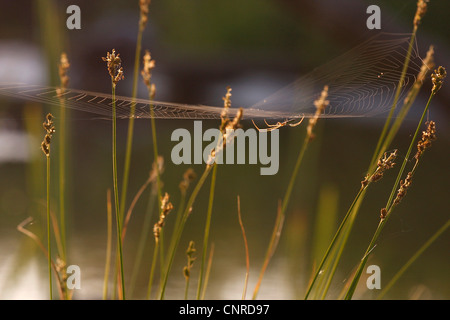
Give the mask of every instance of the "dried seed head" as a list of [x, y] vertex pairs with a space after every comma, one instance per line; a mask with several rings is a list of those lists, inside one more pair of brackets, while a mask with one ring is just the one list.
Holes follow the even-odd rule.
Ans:
[[440, 66], [434, 71], [434, 72], [431, 76], [433, 86], [432, 89], [432, 94], [436, 94], [440, 89], [447, 74], [446, 75], [446, 70], [444, 67]]
[[68, 86], [69, 78], [67, 74], [70, 64], [67, 57], [66, 53], [62, 53], [60, 58], [60, 62], [58, 66], [59, 75], [60, 79], [60, 84], [61, 82], [60, 88], [57, 89], [57, 94], [58, 96], [62, 94], [67, 87]]
[[387, 212], [386, 208], [382, 208], [380, 212], [380, 217], [382, 220], [386, 217], [387, 213]]
[[46, 144], [44, 140], [41, 144], [41, 149], [47, 157], [48, 155], [49, 157], [50, 152], [49, 145]]
[[[241, 127], [240, 121], [242, 120], [243, 116], [243, 109], [241, 108], [238, 109], [234, 118], [231, 121], [228, 116], [231, 105], [231, 89], [228, 85], [226, 94], [223, 98], [224, 103], [224, 107], [221, 113], [221, 124], [219, 128], [222, 134], [222, 143], [212, 150], [210, 155], [207, 161], [207, 167], [213, 164], [215, 160], [216, 155], [222, 151], [226, 147], [227, 143], [231, 142], [235, 135], [233, 131]], [[233, 134], [228, 134], [231, 132]]]
[[228, 85], [226, 89], [227, 91], [224, 97], [222, 98], [224, 102], [224, 107], [221, 113], [221, 123], [220, 130], [223, 132], [226, 128], [230, 120], [229, 121], [228, 115], [229, 109], [231, 106], [231, 95], [232, 97], [231, 91], [233, 90]]
[[140, 14], [139, 27], [141, 31], [145, 28], [146, 25], [148, 20], [149, 6], [151, 0], [140, 0], [139, 2], [140, 10]]
[[436, 128], [435, 123], [434, 121], [430, 121], [426, 123], [427, 127], [426, 131], [422, 131], [422, 137], [419, 141], [417, 145], [417, 152], [415, 156], [414, 157], [417, 161], [427, 148], [431, 147], [432, 141], [436, 140]]
[[166, 215], [173, 209], [173, 205], [169, 201], [169, 195], [168, 193], [164, 193], [166, 194], [162, 197], [161, 204], [161, 215], [167, 216]]
[[406, 194], [407, 192], [407, 190], [410, 186], [412, 182], [412, 172], [408, 172], [407, 176], [404, 181], [402, 179], [400, 182], [400, 187], [397, 194], [396, 198], [394, 200], [393, 205], [396, 205], [400, 203], [400, 202]]
[[194, 256], [196, 252], [195, 245], [194, 241], [190, 241], [189, 245], [186, 252], [187, 258], [187, 264], [183, 269], [183, 274], [187, 281], [188, 278], [189, 280], [190, 275], [190, 271], [196, 258]]
[[185, 193], [187, 190], [190, 184], [196, 177], [196, 175], [193, 169], [192, 168], [188, 168], [183, 175], [183, 180], [180, 182], [179, 187], [182, 193]]
[[417, 28], [425, 14], [427, 10], [427, 2], [428, 4], [429, 0], [418, 0], [417, 4], [417, 8], [416, 13], [414, 19], [414, 27]]
[[160, 234], [163, 227], [165, 223], [165, 220], [170, 211], [173, 209], [173, 205], [169, 202], [169, 197], [168, 193], [165, 193], [161, 200], [161, 209], [160, 213], [159, 220], [154, 226], [153, 230], [155, 238], [155, 241], [158, 242], [159, 240]]
[[124, 80], [123, 69], [121, 66], [121, 60], [119, 56], [120, 54], [115, 55], [115, 48], [114, 50], [113, 48], [111, 53], [107, 52], [107, 56], [102, 58], [103, 61], [107, 62], [107, 68], [114, 86], [119, 82], [117, 81]]
[[52, 114], [48, 113], [46, 117], [46, 121], [43, 123], [43, 127], [46, 132], [44, 139], [41, 144], [41, 149], [48, 158], [50, 155], [50, 147], [52, 135], [55, 133], [55, 129], [53, 125], [53, 118]]
[[151, 55], [149, 51], [147, 49], [146, 51], [143, 58], [143, 68], [141, 72], [142, 77], [144, 82], [148, 89], [150, 98], [153, 99], [155, 95], [156, 90], [154, 84], [151, 83], [152, 71], [155, 67], [155, 60], [151, 59]]
[[155, 180], [158, 173], [160, 174], [163, 173], [164, 169], [164, 160], [163, 156], [158, 156], [156, 162], [153, 162], [152, 166], [152, 170], [150, 172], [150, 176], [153, 181]]
[[315, 117], [310, 118], [307, 128], [307, 136], [309, 141], [313, 140], [315, 136], [313, 132], [313, 128], [314, 128], [317, 122], [319, 117], [323, 112], [325, 108], [329, 105], [329, 100], [327, 100], [329, 87], [325, 84], [324, 88], [321, 93], [320, 97], [316, 100], [315, 99], [314, 104], [316, 108], [316, 112], [314, 116]]
[[396, 158], [398, 150], [394, 150], [394, 152], [390, 153], [388, 157], [387, 151], [386, 154], [385, 152], [383, 158], [379, 159], [377, 165], [377, 167], [375, 171], [370, 177], [366, 177], [366, 178], [362, 183], [366, 180], [366, 185], [370, 182], [375, 182], [379, 180], [383, 177], [385, 171], [394, 167], [395, 163], [394, 162]]

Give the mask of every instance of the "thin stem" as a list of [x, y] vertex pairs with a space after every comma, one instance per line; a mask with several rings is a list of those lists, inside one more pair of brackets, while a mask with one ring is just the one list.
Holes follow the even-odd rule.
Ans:
[[212, 266], [212, 264], [214, 253], [214, 242], [213, 244], [212, 242], [210, 251], [207, 265], [206, 270], [205, 276], [205, 280], [203, 284], [201, 300], [204, 300], [207, 286], [209, 281], [210, 274]]
[[50, 157], [51, 156], [47, 155], [46, 160], [46, 164], [47, 164], [46, 168], [47, 172], [46, 176], [47, 178], [46, 183], [47, 203], [47, 243], [48, 261], [48, 265], [49, 285], [49, 296], [51, 301], [53, 299], [52, 288], [52, 274], [51, 269], [52, 271], [51, 250], [51, 241], [50, 220]]
[[284, 216], [281, 211], [281, 207], [279, 206], [276, 219], [271, 237], [262, 267], [260, 271], [259, 277], [256, 285], [255, 286], [253, 294], [252, 299], [255, 300], [259, 291], [262, 281], [264, 275], [268, 265], [276, 249], [281, 232], [282, 227], [284, 223]]
[[108, 286], [108, 282], [110, 267], [111, 256], [112, 238], [112, 213], [111, 194], [110, 189], [108, 189], [107, 194], [107, 244], [106, 251], [105, 272], [104, 276], [103, 295], [103, 300], [107, 300]]
[[143, 193], [148, 186], [153, 180], [153, 176], [152, 178], [151, 174], [138, 191], [133, 199], [131, 204], [128, 210], [123, 223], [122, 234], [122, 242], [124, 241], [128, 225], [135, 206]]
[[117, 177], [117, 152], [116, 147], [117, 141], [116, 114], [115, 88], [114, 82], [112, 82], [112, 104], [113, 120], [112, 133], [113, 137], [112, 150], [113, 174], [114, 194], [115, 206], [117, 229], [117, 239], [119, 252], [120, 272], [121, 283], [122, 299], [125, 300], [125, 292], [124, 279], [123, 264], [122, 241], [121, 232], [122, 228], [121, 223], [122, 223], [122, 219], [120, 215], [119, 198], [118, 186]]
[[134, 100], [136, 99], [137, 95], [140, 58], [142, 38], [143, 28], [139, 28], [136, 45], [134, 66], [133, 75], [132, 97], [133, 101], [130, 107], [130, 116], [128, 126], [127, 140], [126, 147], [124, 165], [124, 171], [122, 185], [121, 202], [122, 206], [120, 209], [120, 215], [121, 220], [125, 212], [127, 191], [128, 186], [131, 158], [133, 139], [134, 129], [135, 111], [136, 105]]
[[177, 235], [176, 230], [178, 230], [183, 216], [184, 208], [186, 200], [186, 191], [182, 191], [178, 210], [177, 210], [175, 222], [173, 229], [172, 236], [170, 242], [169, 248], [168, 252], [172, 252], [174, 246], [176, 241], [176, 237]]
[[190, 281], [190, 277], [184, 277], [186, 278], [185, 283], [185, 289], [184, 300], [187, 300], [188, 298], [189, 285]]
[[245, 229], [242, 220], [240, 205], [240, 198], [238, 195], [237, 199], [238, 209], [238, 217], [239, 223], [243, 237], [245, 249], [246, 261], [246, 273], [245, 277], [244, 286], [242, 297], [242, 301], [246, 299], [246, 295], [248, 283], [249, 273], [250, 267], [249, 252], [247, 239]]
[[61, 238], [62, 250], [61, 254], [64, 261], [67, 262], [66, 241], [66, 233], [65, 210], [65, 187], [66, 171], [65, 167], [66, 163], [65, 160], [66, 130], [66, 108], [63, 100], [61, 99], [59, 136], [61, 141], [59, 145], [59, 195], [60, 225]]
[[[159, 207], [158, 213], [160, 213], [162, 196], [161, 184], [158, 158], [159, 158], [157, 142], [156, 128], [154, 111], [154, 107], [151, 103], [150, 107], [151, 119], [151, 125], [153, 144], [154, 161], [155, 165], [156, 179], [157, 197], [158, 201], [158, 209]], [[161, 230], [160, 235], [160, 265], [161, 283], [163, 279], [164, 260], [165, 262], [164, 255], [164, 250], [163, 241], [164, 239], [163, 234], [163, 230]], [[149, 93], [149, 100], [152, 101], [151, 91]]]
[[155, 242], [154, 250], [153, 255], [151, 268], [148, 285], [147, 292], [147, 299], [150, 299], [151, 295], [151, 290], [152, 288], [154, 275], [157, 257], [158, 257], [159, 243], [157, 242]]
[[307, 136], [298, 155], [295, 166], [293, 171], [284, 197], [282, 202], [281, 211], [281, 215], [285, 216], [285, 212], [287, 208], [290, 198], [296, 179], [298, 172], [300, 167], [309, 142], [309, 140], [308, 136]]
[[203, 244], [202, 261], [201, 260], [199, 279], [197, 293], [197, 300], [199, 300], [201, 296], [201, 292], [204, 273], [204, 269], [207, 255], [208, 243], [210, 229], [212, 212], [214, 197], [215, 186], [217, 170], [217, 164], [218, 163], [214, 162], [210, 188], [209, 201], [207, 214], [205, 227], [204, 234]]

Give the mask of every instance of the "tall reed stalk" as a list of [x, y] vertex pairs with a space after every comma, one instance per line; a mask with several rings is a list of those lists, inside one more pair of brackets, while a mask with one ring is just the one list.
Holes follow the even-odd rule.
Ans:
[[49, 287], [49, 295], [51, 301], [53, 299], [52, 288], [52, 283], [51, 260], [51, 255], [52, 253], [51, 248], [50, 215], [50, 158], [48, 155], [46, 158], [46, 186], [47, 186], [46, 190], [47, 198], [46, 196], [47, 218], [47, 241], [48, 261], [48, 265]]
[[[61, 242], [62, 246], [61, 255], [63, 261], [67, 262], [66, 239], [66, 149], [67, 137], [66, 128], [67, 124], [66, 117], [66, 107], [64, 99], [60, 99], [60, 105], [61, 105], [59, 117], [60, 126], [59, 133], [59, 138], [60, 142], [59, 147], [59, 203]], [[62, 94], [68, 85], [69, 78], [67, 74], [70, 65], [66, 53], [62, 53], [58, 67], [60, 80], [60, 87], [58, 90], [58, 94]]]
[[46, 157], [46, 199], [47, 221], [47, 245], [48, 265], [49, 287], [49, 295], [51, 301], [53, 299], [52, 288], [52, 274], [51, 245], [51, 232], [50, 199], [50, 146], [52, 137], [55, 131], [53, 124], [53, 117], [50, 113], [46, 115], [46, 120], [43, 124], [46, 134], [41, 144], [41, 148]]
[[206, 218], [204, 233], [202, 253], [199, 277], [197, 291], [197, 300], [200, 300], [202, 293], [204, 275], [207, 256], [209, 236], [210, 232], [211, 220], [213, 207], [215, 187], [216, 182], [217, 168], [217, 163], [214, 163], [213, 166], [210, 189], [209, 200]]
[[107, 243], [106, 250], [105, 269], [104, 273], [103, 296], [103, 300], [107, 300], [108, 288], [108, 283], [110, 267], [111, 260], [112, 244], [112, 212], [111, 193], [110, 189], [108, 189], [107, 194]]
[[139, 0], [140, 12], [140, 16], [139, 25], [136, 44], [134, 66], [133, 75], [132, 96], [133, 102], [130, 108], [130, 116], [128, 126], [127, 138], [125, 155], [121, 199], [120, 217], [123, 217], [126, 207], [126, 202], [130, 168], [134, 129], [135, 111], [136, 105], [134, 101], [137, 96], [138, 82], [140, 59], [142, 43], [142, 36], [148, 20], [149, 5], [152, 0]]
[[107, 51], [107, 57], [102, 57], [103, 61], [107, 62], [107, 68], [111, 78], [112, 94], [112, 152], [113, 186], [115, 207], [116, 219], [117, 239], [119, 255], [121, 286], [121, 299], [125, 300], [125, 294], [124, 277], [123, 264], [122, 241], [122, 217], [120, 217], [119, 194], [118, 188], [117, 157], [117, 130], [116, 107], [115, 89], [118, 82], [124, 78], [123, 73], [123, 69], [121, 66], [121, 61], [119, 54], [115, 55], [115, 50], [113, 49], [111, 54]]

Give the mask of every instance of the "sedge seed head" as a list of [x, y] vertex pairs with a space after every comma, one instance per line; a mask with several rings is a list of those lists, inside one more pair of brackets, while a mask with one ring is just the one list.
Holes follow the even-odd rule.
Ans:
[[151, 84], [152, 71], [155, 67], [155, 60], [152, 59], [150, 53], [147, 49], [146, 51], [143, 58], [143, 68], [141, 71], [141, 75], [145, 84], [146, 85], [149, 92], [149, 95], [152, 100], [155, 96], [156, 90], [155, 86], [152, 82]]
[[149, 7], [151, 0], [141, 0], [139, 1], [140, 11], [140, 15], [139, 26], [141, 30], [143, 30], [147, 24], [149, 11]]
[[414, 19], [414, 27], [417, 28], [425, 14], [427, 10], [427, 7], [429, 0], [418, 0], [417, 4], [417, 8], [416, 13]]
[[121, 66], [121, 58], [119, 57], [120, 53], [116, 55], [115, 50], [114, 48], [111, 53], [107, 52], [107, 56], [106, 57], [102, 57], [102, 60], [106, 62], [107, 64], [107, 68], [114, 86], [119, 82], [119, 81], [124, 79], [123, 69]]
[[433, 85], [432, 90], [432, 94], [435, 94], [439, 91], [442, 86], [443, 82], [446, 77], [447, 73], [445, 68], [441, 66], [439, 66], [434, 72], [431, 76], [432, 83]]
[[314, 117], [310, 118], [307, 128], [307, 136], [309, 141], [313, 140], [315, 136], [313, 132], [313, 128], [314, 128], [317, 122], [319, 117], [323, 112], [325, 108], [329, 105], [329, 100], [327, 100], [328, 96], [329, 86], [325, 85], [321, 93], [320, 97], [316, 100], [314, 102], [315, 108], [316, 106], [316, 111]]
[[432, 141], [436, 140], [436, 126], [434, 121], [430, 121], [426, 123], [427, 127], [427, 129], [426, 130], [422, 132], [422, 135], [421, 140], [418, 141], [417, 148], [417, 152], [414, 157], [417, 161], [418, 161], [420, 157], [424, 152], [424, 151], [430, 147], [431, 147]]
[[58, 66], [58, 70], [60, 81], [60, 86], [57, 90], [58, 95], [62, 94], [67, 87], [68, 86], [69, 78], [67, 74], [70, 64], [66, 53], [62, 52], [60, 59], [60, 62]]
[[46, 120], [43, 124], [43, 127], [46, 132], [44, 139], [41, 144], [41, 149], [46, 156], [49, 157], [50, 155], [50, 147], [52, 136], [55, 132], [55, 129], [53, 125], [53, 117], [51, 113], [50, 113], [46, 115]]

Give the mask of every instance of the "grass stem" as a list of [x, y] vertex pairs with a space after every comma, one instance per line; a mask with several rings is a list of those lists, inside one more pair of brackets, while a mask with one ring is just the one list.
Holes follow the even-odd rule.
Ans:
[[50, 223], [51, 219], [50, 214], [50, 157], [51, 156], [47, 155], [46, 160], [46, 189], [47, 198], [46, 196], [47, 216], [47, 243], [48, 261], [48, 265], [49, 287], [49, 295], [51, 301], [53, 299], [52, 288], [52, 271], [51, 248], [51, 231]]
[[138, 81], [142, 38], [143, 28], [140, 27], [138, 32], [136, 44], [135, 57], [133, 74], [132, 97], [133, 101], [130, 108], [130, 116], [128, 124], [127, 140], [126, 145], [125, 157], [124, 164], [124, 169], [122, 185], [121, 202], [122, 206], [120, 209], [120, 217], [122, 218], [125, 212], [129, 175], [131, 159], [132, 147], [133, 142], [135, 113], [136, 104], [134, 101], [137, 97]]
[[120, 271], [122, 300], [125, 300], [125, 293], [124, 278], [123, 263], [122, 240], [122, 229], [121, 222], [122, 224], [122, 219], [120, 215], [119, 197], [117, 171], [117, 131], [115, 91], [115, 84], [113, 80], [112, 85], [112, 111], [113, 115], [112, 134], [113, 137], [112, 146], [113, 177], [114, 192], [115, 210], [116, 214], [117, 234], [117, 238], [119, 254]]
[[151, 266], [149, 280], [147, 290], [147, 299], [149, 300], [151, 297], [151, 290], [152, 288], [154, 275], [157, 258], [158, 257], [159, 243], [157, 242], [155, 242], [154, 250], [153, 253], [152, 264]]
[[208, 207], [205, 227], [204, 234], [203, 244], [202, 257], [200, 268], [199, 278], [197, 292], [197, 300], [199, 300], [201, 296], [203, 278], [204, 276], [204, 272], [207, 254], [208, 244], [210, 229], [212, 213], [213, 204], [216, 179], [217, 169], [217, 164], [218, 163], [214, 162], [213, 167], [210, 190]]
[[61, 255], [63, 260], [67, 263], [66, 240], [65, 201], [65, 197], [66, 193], [65, 189], [66, 171], [65, 164], [66, 166], [66, 158], [65, 160], [66, 150], [65, 146], [66, 144], [66, 108], [63, 100], [61, 100], [60, 117], [59, 137], [60, 141], [59, 148], [59, 203], [61, 242], [62, 246], [62, 250]]
[[106, 249], [105, 270], [104, 274], [103, 295], [103, 300], [107, 300], [108, 286], [108, 282], [110, 267], [111, 258], [112, 236], [112, 211], [111, 194], [110, 189], [108, 189], [107, 194], [107, 245]]
[[240, 198], [238, 195], [237, 199], [238, 213], [238, 218], [244, 242], [246, 261], [246, 272], [244, 284], [244, 287], [242, 295], [242, 300], [246, 300], [246, 295], [248, 284], [249, 275], [250, 267], [249, 251], [248, 247], [248, 243], [245, 230], [242, 219], [241, 212], [240, 202]]

